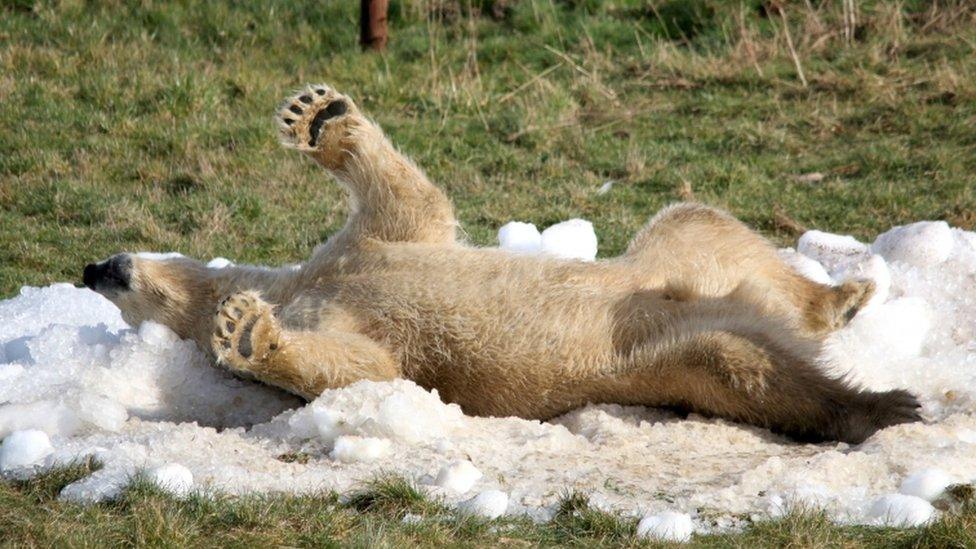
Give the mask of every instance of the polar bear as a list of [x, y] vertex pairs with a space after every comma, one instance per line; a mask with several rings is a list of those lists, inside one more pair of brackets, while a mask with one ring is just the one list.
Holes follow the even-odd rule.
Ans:
[[123, 253], [84, 268], [83, 282], [115, 303], [132, 326], [149, 319], [167, 325], [183, 338], [192, 339], [223, 368], [311, 399], [323, 391], [363, 380], [410, 379], [474, 415], [547, 419], [592, 402], [669, 407], [754, 424], [803, 441], [838, 440], [858, 444], [880, 428], [920, 420], [917, 398], [904, 391], [871, 392], [823, 374], [817, 360], [823, 336], [847, 323], [873, 293], [871, 282], [851, 282], [832, 288], [805, 279], [783, 262], [771, 244], [725, 212], [697, 204], [677, 204], [660, 211], [635, 237], [622, 256], [592, 263], [468, 246], [458, 240], [451, 202], [346, 96], [325, 85], [310, 85], [286, 101], [277, 116], [283, 144], [312, 158], [349, 191], [350, 210], [345, 227], [315, 249], [310, 259], [297, 267], [265, 268], [242, 266], [214, 269], [187, 258], [154, 259]]

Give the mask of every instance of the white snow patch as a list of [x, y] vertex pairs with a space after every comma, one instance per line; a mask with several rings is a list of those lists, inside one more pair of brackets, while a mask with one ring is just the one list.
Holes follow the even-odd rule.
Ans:
[[6, 436], [0, 444], [0, 471], [8, 471], [14, 469], [36, 465], [54, 451], [47, 434], [38, 430], [23, 430], [13, 432]]
[[374, 461], [391, 454], [391, 444], [389, 440], [371, 437], [350, 436], [346, 435], [336, 439], [333, 449], [330, 453], [330, 457], [335, 460], [348, 463]]
[[[843, 235], [807, 232], [794, 256], [821, 283], [837, 283], [850, 278], [868, 278], [889, 289], [885, 299], [877, 298], [845, 328], [830, 337], [823, 357], [831, 369], [875, 390], [906, 388], [920, 396], [926, 422], [885, 429], [861, 445], [798, 445], [759, 428], [692, 415], [683, 420], [663, 410], [608, 404], [590, 405], [545, 423], [516, 418], [471, 418], [410, 381], [363, 382], [325, 393], [309, 404], [269, 387], [237, 379], [213, 367], [196, 346], [156, 323], [127, 327], [114, 305], [95, 293], [66, 284], [24, 289], [18, 295], [0, 302], [0, 438], [31, 428], [46, 433], [53, 451], [32, 465], [2, 473], [24, 475], [92, 455], [105, 465], [99, 471], [63, 489], [62, 499], [93, 502], [114, 497], [140, 473], [168, 464], [180, 464], [192, 474], [192, 489], [242, 493], [349, 491], [381, 473], [395, 473], [417, 481], [452, 505], [474, 509], [503, 507], [499, 513], [526, 514], [540, 521], [551, 517], [562, 494], [572, 490], [587, 493], [595, 506], [645, 517], [671, 512], [691, 514], [694, 532], [722, 530], [742, 525], [740, 517], [774, 516], [795, 503], [822, 507], [838, 522], [873, 524], [892, 514], [898, 524], [916, 523], [933, 515], [923, 498], [890, 500], [896, 490], [927, 498], [946, 480], [924, 470], [936, 467], [958, 483], [976, 479], [976, 234], [951, 228], [949, 254], [931, 252], [945, 231], [937, 228], [892, 232], [873, 248]], [[480, 478], [459, 469], [440, 474], [460, 461], [476, 462]], [[586, 258], [595, 256], [596, 240], [587, 236], [567, 248], [587, 248]], [[300, 462], [278, 458], [296, 452], [309, 456]], [[647, 493], [669, 496], [647, 502]]]
[[889, 261], [900, 261], [915, 265], [928, 265], [941, 263], [948, 259], [954, 246], [954, 239], [951, 229], [945, 221], [926, 221], [893, 228], [879, 236], [872, 245], [872, 250]]
[[868, 518], [876, 525], [903, 527], [912, 527], [924, 525], [933, 519], [936, 512], [935, 508], [927, 501], [915, 496], [900, 494], [888, 494], [877, 499], [872, 505], [868, 513]]
[[870, 248], [865, 244], [860, 242], [852, 236], [831, 234], [816, 230], [812, 230], [802, 234], [797, 243], [797, 251], [802, 254], [822, 264], [828, 272], [836, 270], [839, 266], [858, 261], [870, 255]]
[[900, 494], [915, 496], [930, 502], [935, 500], [941, 496], [945, 491], [945, 489], [953, 483], [952, 477], [942, 470], [937, 468], [929, 468], [914, 472], [906, 477], [902, 482], [899, 488]]
[[641, 519], [637, 527], [637, 537], [655, 540], [681, 543], [690, 541], [694, 528], [691, 516], [684, 513], [667, 511], [660, 514], [647, 516]]

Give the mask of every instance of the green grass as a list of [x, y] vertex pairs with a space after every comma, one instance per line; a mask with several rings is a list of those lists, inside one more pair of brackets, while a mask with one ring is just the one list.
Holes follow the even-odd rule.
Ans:
[[[582, 494], [567, 494], [551, 521], [537, 524], [524, 517], [510, 517], [489, 521], [461, 515], [423, 496], [416, 487], [402, 479], [390, 477], [375, 481], [345, 500], [335, 495], [225, 497], [218, 494], [194, 495], [180, 501], [144, 482], [134, 482], [116, 501], [95, 505], [80, 505], [58, 502], [55, 498], [61, 487], [98, 467], [90, 462], [38, 476], [27, 482], [0, 484], [0, 544], [67, 547], [125, 545], [170, 547], [217, 546], [261, 547], [335, 546], [390, 547], [447, 545], [460, 546], [509, 546], [650, 547], [662, 545], [635, 537], [636, 520], [593, 509]], [[692, 539], [695, 546], [723, 548], [752, 547], [970, 547], [976, 544], [976, 508], [967, 508], [961, 514], [949, 516], [925, 528], [899, 530], [865, 527], [837, 527], [820, 511], [796, 512], [777, 521], [754, 523], [738, 534], [697, 535]]]
[[[299, 260], [343, 222], [343, 196], [316, 166], [278, 147], [270, 115], [287, 92], [307, 81], [328, 81], [352, 96], [453, 196], [464, 229], [474, 243], [490, 244], [499, 225], [514, 218], [546, 224], [581, 215], [596, 223], [603, 255], [616, 255], [639, 226], [662, 205], [690, 196], [728, 209], [784, 244], [794, 238], [795, 224], [870, 237], [896, 223], [939, 218], [969, 229], [976, 223], [976, 31], [971, 12], [948, 3], [927, 11], [924, 2], [860, 5], [854, 41], [845, 42], [839, 3], [811, 12], [802, 3], [788, 6], [791, 31], [808, 84], [800, 83], [776, 12], [764, 13], [757, 2], [527, 0], [491, 3], [480, 16], [454, 2], [393, 2], [391, 48], [383, 56], [357, 50], [356, 2], [32, 2], [4, 0], [0, 12], [0, 296], [24, 286], [78, 279], [81, 265], [122, 250], [175, 250], [198, 257], [225, 256], [242, 262], [277, 263]], [[796, 179], [813, 171], [825, 175], [817, 184]], [[595, 192], [607, 179], [617, 182], [608, 194]]]
[[[475, 244], [492, 244], [497, 227], [512, 218], [545, 225], [579, 215], [595, 223], [604, 257], [616, 254], [649, 216], [669, 202], [689, 197], [726, 208], [781, 244], [790, 243], [803, 226], [870, 237], [893, 225], [923, 219], [944, 219], [966, 229], [976, 226], [976, 25], [971, 2], [857, 2], [856, 25], [845, 24], [840, 2], [785, 2], [785, 17], [769, 3], [708, 0], [549, 0], [393, 1], [390, 51], [378, 55], [357, 50], [357, 2], [312, 0], [297, 2], [113, 2], [0, 0], [0, 297], [14, 294], [20, 286], [79, 280], [81, 265], [122, 250], [176, 250], [192, 256], [269, 264], [298, 261], [343, 222], [343, 195], [316, 166], [278, 147], [270, 114], [289, 91], [308, 81], [327, 81], [350, 95], [453, 197], [465, 232]], [[111, 505], [78, 507], [53, 501], [59, 479], [0, 485], [0, 541], [18, 545], [187, 544], [285, 545], [520, 544], [634, 544], [632, 523], [594, 511], [572, 496], [557, 519], [543, 526], [515, 518], [490, 525], [460, 519], [405, 488], [372, 490], [342, 505], [334, 497], [198, 498], [179, 503], [142, 486]], [[831, 527], [820, 514], [807, 514], [755, 525], [740, 535], [697, 540], [708, 546], [795, 545], [973, 545], [974, 514], [966, 512], [919, 531]], [[405, 508], [429, 518], [416, 526], [399, 522]], [[616, 182], [607, 194], [596, 192], [608, 179]]]

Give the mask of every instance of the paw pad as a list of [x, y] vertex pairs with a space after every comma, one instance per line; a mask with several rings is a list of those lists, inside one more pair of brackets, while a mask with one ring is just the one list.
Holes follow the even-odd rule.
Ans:
[[255, 292], [243, 292], [230, 296], [222, 301], [214, 317], [214, 332], [212, 336], [212, 346], [218, 363], [233, 370], [244, 372], [252, 371], [268, 358], [270, 352], [278, 348], [280, 330], [273, 316], [272, 307], [261, 299]]
[[302, 149], [309, 148], [315, 148], [320, 139], [323, 128], [329, 120], [343, 116], [350, 111], [351, 104], [348, 99], [326, 86], [318, 85], [308, 87], [285, 102], [278, 114], [279, 124], [283, 142], [288, 145]]

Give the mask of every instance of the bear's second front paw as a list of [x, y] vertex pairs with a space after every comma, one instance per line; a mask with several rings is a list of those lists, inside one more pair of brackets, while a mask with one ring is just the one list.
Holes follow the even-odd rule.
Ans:
[[280, 344], [281, 329], [273, 315], [272, 306], [261, 299], [257, 292], [248, 291], [233, 294], [222, 301], [218, 308], [214, 320], [214, 331], [212, 337], [212, 347], [219, 365], [239, 373], [260, 374], [262, 368], [272, 353], [276, 352]]

